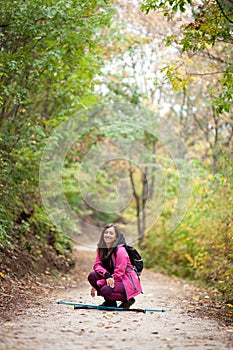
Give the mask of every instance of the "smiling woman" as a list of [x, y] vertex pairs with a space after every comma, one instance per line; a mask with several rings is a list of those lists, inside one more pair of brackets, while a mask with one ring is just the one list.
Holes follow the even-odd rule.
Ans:
[[103, 238], [108, 249], [112, 249], [111, 248], [113, 245], [116, 239], [116, 232], [114, 228], [114, 226], [109, 226], [111, 227], [107, 228], [106, 229], [104, 232], [104, 236]]
[[120, 228], [113, 224], [109, 224], [104, 227], [98, 245], [96, 258], [93, 267], [94, 271], [89, 274], [88, 279], [92, 287], [91, 290], [91, 295], [94, 297], [97, 291], [97, 295], [103, 296], [105, 300], [102, 305], [107, 306], [112, 306], [117, 307], [117, 301], [121, 301], [120, 308], [128, 308], [135, 303], [134, 297], [142, 292], [142, 290], [139, 278], [131, 263], [127, 252], [124, 246], [125, 244], [125, 238]]

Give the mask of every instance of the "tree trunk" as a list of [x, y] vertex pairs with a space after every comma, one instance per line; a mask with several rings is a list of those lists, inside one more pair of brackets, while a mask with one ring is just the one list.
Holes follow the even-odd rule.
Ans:
[[140, 198], [136, 191], [136, 187], [134, 181], [133, 175], [133, 171], [131, 167], [130, 166], [129, 171], [130, 179], [133, 191], [133, 195], [135, 199], [136, 203], [136, 209], [137, 225], [139, 241], [139, 246], [141, 245], [143, 237], [142, 230], [142, 226], [140, 214]]

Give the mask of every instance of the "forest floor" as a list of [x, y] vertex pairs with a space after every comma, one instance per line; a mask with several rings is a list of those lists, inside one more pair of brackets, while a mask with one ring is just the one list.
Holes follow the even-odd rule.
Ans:
[[158, 309], [165, 309], [165, 313], [139, 313], [114, 311], [114, 312], [95, 310], [74, 310], [72, 306], [58, 305], [55, 301], [70, 301], [101, 304], [102, 297], [91, 298], [90, 293], [90, 287], [87, 281], [87, 273], [91, 271], [95, 252], [77, 250], [78, 263], [72, 273], [54, 278], [49, 273], [43, 277], [37, 277], [32, 281], [23, 281], [10, 291], [5, 290], [5, 302], [1, 304], [0, 325], [0, 349], [9, 350], [60, 350], [91, 349], [112, 350], [117, 349], [152, 350], [175, 349], [180, 350], [189, 348], [194, 349], [231, 349], [233, 345], [233, 324], [225, 322], [221, 315], [221, 306], [212, 302], [210, 296], [206, 290], [184, 280], [153, 272], [145, 269], [141, 278], [144, 293], [136, 297], [135, 307]]

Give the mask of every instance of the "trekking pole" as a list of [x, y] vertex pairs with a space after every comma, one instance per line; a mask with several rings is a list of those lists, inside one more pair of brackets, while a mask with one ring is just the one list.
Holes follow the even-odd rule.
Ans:
[[165, 312], [165, 310], [163, 309], [156, 309], [138, 308], [134, 308], [130, 309], [130, 308], [111, 307], [99, 305], [91, 304], [85, 304], [74, 302], [68, 302], [58, 301], [57, 304], [61, 304], [74, 306], [74, 308], [75, 310], [80, 309], [93, 309], [109, 311], [118, 311], [139, 312], [143, 313], [150, 312]]

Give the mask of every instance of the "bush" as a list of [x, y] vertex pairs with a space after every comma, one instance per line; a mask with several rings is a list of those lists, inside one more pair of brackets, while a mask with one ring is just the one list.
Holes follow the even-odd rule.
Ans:
[[222, 293], [224, 299], [228, 302], [232, 302], [233, 298], [232, 282], [231, 278], [233, 271], [233, 230], [232, 219], [233, 215], [232, 200], [232, 188], [229, 181], [222, 174], [208, 175], [207, 172], [203, 172], [193, 179], [193, 198], [191, 206], [186, 216], [178, 227], [170, 233], [167, 233], [165, 228], [167, 219], [165, 213], [162, 214], [160, 222], [156, 227], [148, 233], [146, 244], [146, 248], [144, 253], [146, 266], [151, 267], [187, 278], [198, 280], [216, 288]]

